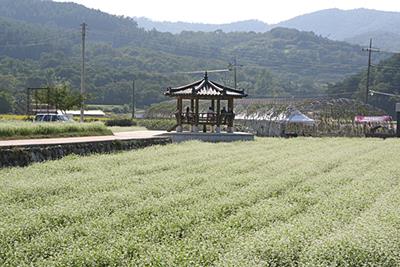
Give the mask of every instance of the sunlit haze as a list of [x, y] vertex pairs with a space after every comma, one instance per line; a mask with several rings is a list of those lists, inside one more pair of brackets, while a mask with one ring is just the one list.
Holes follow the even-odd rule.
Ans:
[[289, 0], [269, 1], [271, 0], [250, 0], [242, 1], [220, 0], [205, 0], [199, 1], [185, 0], [147, 0], [143, 1], [121, 0], [115, 0], [111, 1], [103, 0], [73, 0], [72, 2], [79, 3], [91, 8], [99, 9], [105, 12], [117, 15], [123, 15], [133, 17], [147, 17], [159, 21], [179, 21], [192, 22], [215, 23], [223, 23], [249, 19], [257, 19], [269, 23], [276, 23], [300, 15], [323, 9], [334, 8], [347, 9], [364, 8], [391, 11], [400, 11], [400, 1], [392, 0], [335, 0], [329, 1], [305, 0], [301, 1]]

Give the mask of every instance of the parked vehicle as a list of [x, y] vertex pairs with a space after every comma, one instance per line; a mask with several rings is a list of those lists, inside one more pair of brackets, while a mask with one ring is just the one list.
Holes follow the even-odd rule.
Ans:
[[67, 122], [71, 121], [66, 115], [60, 114], [37, 114], [34, 119], [35, 122]]

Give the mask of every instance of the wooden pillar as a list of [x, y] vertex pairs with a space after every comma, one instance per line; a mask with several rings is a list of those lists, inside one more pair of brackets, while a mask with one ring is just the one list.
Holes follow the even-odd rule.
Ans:
[[196, 126], [198, 126], [199, 120], [199, 100], [197, 97], [195, 100], [195, 116]]
[[396, 130], [396, 134], [399, 139], [400, 137], [400, 103], [397, 103], [396, 106], [397, 121]]
[[176, 131], [178, 132], [182, 132], [183, 128], [182, 127], [182, 108], [183, 110], [182, 105], [182, 98], [180, 97], [178, 97], [177, 102], [177, 112], [176, 117], [177, 115], [177, 123], [178, 125]]
[[217, 106], [216, 119], [217, 123], [215, 131], [217, 132], [215, 133], [220, 133], [221, 131], [220, 125], [221, 123], [220, 103], [220, 99], [218, 99], [217, 102]]
[[233, 115], [234, 117], [233, 112], [233, 98], [229, 98], [228, 101], [228, 108], [229, 118], [227, 131], [230, 133], [234, 132], [233, 131]]
[[176, 120], [178, 125], [180, 124], [179, 109], [179, 98], [177, 98], [177, 102], [175, 114]]
[[190, 107], [190, 114], [188, 119], [191, 121], [189, 121], [190, 125], [190, 131], [193, 132], [197, 132], [197, 127], [195, 126], [196, 122], [194, 121], [196, 121], [196, 117], [194, 113], [195, 113], [195, 103], [193, 98], [191, 98]]
[[178, 100], [178, 110], [180, 114], [180, 116], [183, 112], [183, 102], [181, 97], [179, 97]]
[[220, 127], [221, 122], [220, 118], [221, 114], [220, 99], [218, 99], [217, 102], [217, 113], [216, 111], [217, 117], [217, 127]]
[[228, 112], [233, 113], [233, 98], [229, 98], [228, 101]]
[[398, 111], [397, 114], [397, 123], [396, 134], [399, 139], [400, 137], [400, 111]]
[[211, 102], [211, 109], [212, 109], [214, 114], [210, 117], [210, 126], [211, 132], [214, 132], [215, 129], [214, 128], [215, 124], [213, 123], [216, 122], [216, 118], [218, 118], [214, 116], [216, 116], [215, 107], [215, 99], [212, 99]]

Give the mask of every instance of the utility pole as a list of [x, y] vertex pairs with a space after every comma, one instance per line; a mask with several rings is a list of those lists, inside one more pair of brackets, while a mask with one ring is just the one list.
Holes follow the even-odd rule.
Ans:
[[234, 88], [237, 89], [237, 59], [235, 55], [234, 62]]
[[366, 85], [365, 100], [365, 104], [368, 104], [369, 91], [370, 79], [370, 70], [372, 65], [371, 62], [372, 53], [375, 52], [379, 52], [379, 49], [373, 48], [372, 47], [372, 39], [371, 37], [369, 48], [363, 48], [362, 51], [368, 51], [369, 55], [368, 56], [368, 63], [367, 78]]
[[135, 117], [135, 80], [133, 80], [132, 87], [132, 119], [136, 118]]
[[81, 101], [80, 118], [80, 122], [83, 123], [84, 121], [84, 104], [85, 84], [85, 46], [86, 32], [86, 28], [87, 24], [86, 23], [82, 23], [84, 24], [81, 24], [82, 30], [82, 57], [81, 76]]
[[235, 55], [234, 60], [234, 62], [229, 64], [229, 70], [234, 71], [234, 88], [237, 89], [237, 67], [241, 67], [244, 65], [238, 65], [237, 63], [237, 59]]

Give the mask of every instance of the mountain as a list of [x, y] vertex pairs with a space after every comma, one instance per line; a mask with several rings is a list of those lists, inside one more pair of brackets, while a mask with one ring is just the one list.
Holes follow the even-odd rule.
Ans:
[[164, 32], [179, 33], [183, 31], [200, 31], [209, 32], [219, 30], [226, 32], [249, 32], [251, 31], [263, 33], [277, 27], [293, 28], [302, 31], [311, 31], [318, 35], [329, 38], [333, 40], [346, 41], [354, 44], [363, 45], [368, 43], [370, 38], [373, 38], [376, 45], [384, 50], [393, 51], [398, 51], [400, 40], [400, 13], [365, 9], [344, 10], [336, 9], [327, 9], [295, 17], [291, 19], [272, 25], [256, 20], [243, 21], [226, 24], [207, 24], [176, 22], [160, 22], [154, 21], [144, 18], [134, 18], [138, 23], [139, 26], [149, 30], [154, 29]]
[[[248, 32], [194, 32], [186, 31], [179, 34], [164, 33], [154, 30], [147, 31], [141, 27], [131, 18], [115, 16], [76, 4], [34, 0], [1, 0], [0, 11], [0, 93], [4, 99], [14, 98], [14, 103], [24, 106], [25, 88], [51, 85], [60, 82], [69, 82], [74, 89], [79, 89], [80, 83], [81, 34], [79, 25], [84, 21], [88, 24], [87, 41], [87, 72], [86, 87], [91, 96], [91, 102], [109, 104], [128, 104], [130, 97], [132, 78], [137, 80], [137, 103], [142, 106], [165, 100], [161, 88], [185, 84], [201, 77], [182, 74], [180, 72], [199, 70], [225, 69], [235, 56], [243, 66], [238, 68], [239, 87], [246, 88], [252, 97], [311, 95], [325, 93], [327, 83], [339, 81], [348, 75], [355, 74], [366, 67], [366, 55], [361, 50], [360, 46], [329, 40], [313, 33], [278, 27], [264, 33]], [[232, 72], [228, 73], [213, 73], [211, 78], [225, 84], [232, 85]], [[388, 54], [378, 53], [376, 60], [387, 58]]]
[[134, 17], [133, 19], [138, 23], [139, 27], [149, 30], [156, 29], [157, 31], [175, 33], [173, 34], [178, 34], [184, 31], [194, 31], [211, 32], [219, 30], [226, 32], [265, 32], [271, 29], [271, 28], [268, 24], [258, 20], [252, 20], [240, 21], [231, 23], [223, 24], [209, 24], [199, 23], [177, 22], [173, 22], [163, 21], [163, 22], [151, 20], [147, 18], [141, 17]]
[[400, 34], [395, 33], [391, 32], [377, 31], [375, 32], [370, 32], [353, 36], [353, 37], [345, 39], [346, 42], [354, 44], [359, 44], [363, 46], [364, 47], [368, 47], [370, 38], [374, 39], [373, 40], [373, 46], [385, 51], [399, 52], [400, 50]]
[[371, 33], [372, 32], [384, 32], [400, 34], [400, 29], [397, 27], [400, 23], [400, 12], [391, 12], [363, 9], [346, 10], [334, 9], [327, 9], [296, 17], [292, 19], [279, 23], [278, 26], [283, 27], [293, 28], [304, 31], [312, 31], [317, 34], [336, 40], [343, 40], [351, 38], [358, 35]]

